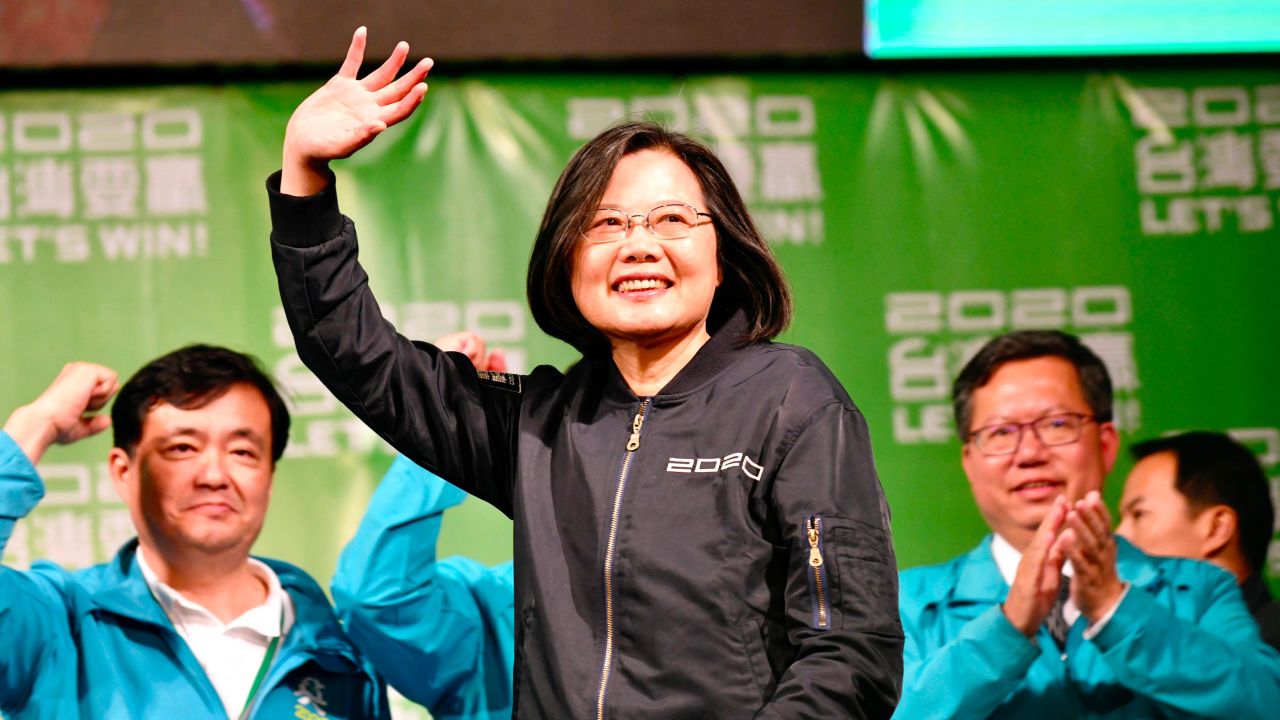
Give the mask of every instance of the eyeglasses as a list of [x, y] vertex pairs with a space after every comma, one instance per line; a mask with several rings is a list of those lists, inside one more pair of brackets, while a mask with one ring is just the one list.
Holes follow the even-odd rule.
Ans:
[[692, 229], [710, 221], [711, 215], [697, 211], [694, 207], [681, 203], [674, 203], [656, 207], [644, 215], [630, 215], [623, 210], [612, 208], [600, 208], [593, 214], [583, 235], [588, 242], [599, 244], [615, 242], [625, 237], [635, 224], [634, 218], [642, 218], [647, 231], [660, 240], [681, 240], [690, 236]]
[[969, 433], [969, 437], [979, 451], [986, 455], [1006, 455], [1014, 453], [1019, 446], [1024, 428], [1030, 428], [1040, 443], [1046, 446], [1060, 446], [1074, 443], [1079, 440], [1084, 423], [1095, 420], [1093, 416], [1079, 413], [1061, 413], [1049, 415], [1024, 423], [1000, 423], [982, 427]]

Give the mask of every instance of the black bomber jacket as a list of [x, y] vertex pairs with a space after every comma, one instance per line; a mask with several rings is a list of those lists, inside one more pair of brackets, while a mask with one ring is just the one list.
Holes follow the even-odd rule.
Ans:
[[636, 398], [608, 358], [585, 358], [566, 373], [542, 365], [526, 376], [477, 372], [464, 357], [402, 338], [383, 318], [359, 263], [354, 226], [338, 210], [334, 186], [306, 199], [281, 195], [276, 175], [268, 182], [273, 223], [272, 250], [282, 299], [301, 359], [345, 405], [404, 455], [513, 517], [517, 621], [514, 716], [527, 719], [888, 718], [901, 688], [903, 636], [897, 610], [897, 576], [885, 504], [864, 419], [830, 371], [808, 350], [771, 342], [738, 347], [746, 324], [739, 313], [723, 323], [690, 363], [657, 396]]

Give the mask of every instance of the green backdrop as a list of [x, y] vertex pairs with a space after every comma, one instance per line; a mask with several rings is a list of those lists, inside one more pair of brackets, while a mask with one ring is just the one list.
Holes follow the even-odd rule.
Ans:
[[[375, 290], [404, 333], [425, 340], [457, 329], [476, 329], [510, 353], [518, 369], [573, 361], [570, 349], [541, 335], [526, 312], [522, 288], [527, 256], [543, 204], [560, 169], [581, 142], [623, 114], [647, 113], [712, 140], [736, 176], [795, 286], [797, 320], [784, 339], [813, 348], [835, 371], [870, 421], [880, 475], [892, 505], [895, 543], [903, 566], [939, 561], [972, 545], [984, 531], [960, 468], [946, 401], [949, 380], [978, 342], [1011, 327], [1058, 327], [1082, 334], [1112, 367], [1125, 442], [1192, 427], [1231, 430], [1257, 450], [1272, 477], [1280, 473], [1280, 390], [1277, 273], [1280, 268], [1280, 71], [1253, 67], [1103, 73], [1083, 71], [707, 75], [496, 75], [435, 79], [424, 108], [337, 169], [343, 210], [356, 219]], [[0, 413], [32, 398], [68, 359], [94, 360], [130, 373], [151, 357], [194, 340], [226, 344], [258, 354], [292, 394], [296, 423], [258, 552], [296, 561], [325, 582], [391, 455], [299, 365], [283, 322], [269, 260], [265, 176], [277, 167], [285, 122], [310, 83], [0, 93], [0, 346], [4, 347]], [[74, 567], [103, 560], [132, 532], [105, 474], [106, 438], [51, 451], [42, 465], [51, 492], [4, 550], [8, 564], [49, 556]], [[511, 523], [476, 501], [447, 517], [442, 550], [496, 562], [511, 557]], [[1130, 463], [1123, 459], [1107, 491], [1113, 504]]]

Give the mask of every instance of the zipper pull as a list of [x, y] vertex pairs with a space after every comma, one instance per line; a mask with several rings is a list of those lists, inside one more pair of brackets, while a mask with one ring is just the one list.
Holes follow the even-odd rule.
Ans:
[[633, 427], [626, 448], [627, 451], [634, 451], [638, 449], [640, 445], [640, 433], [644, 418], [644, 406], [642, 405], [641, 410], [637, 412], [633, 420]]
[[816, 520], [811, 518], [806, 521], [807, 528], [807, 535], [810, 546], [809, 557], [809, 563], [812, 567], [816, 568], [823, 565], [823, 559], [818, 546], [819, 535]]

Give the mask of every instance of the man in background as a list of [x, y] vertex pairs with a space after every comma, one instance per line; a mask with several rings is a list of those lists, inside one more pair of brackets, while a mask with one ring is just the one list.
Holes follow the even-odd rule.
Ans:
[[399, 455], [375, 492], [354, 539], [343, 549], [331, 587], [336, 608], [350, 636], [390, 685], [407, 698], [426, 707], [434, 720], [500, 720], [511, 718], [515, 633], [513, 564], [509, 561], [490, 568], [468, 557], [437, 558], [436, 548], [444, 511], [465, 501], [466, 493]]
[[148, 363], [122, 387], [109, 418], [91, 414], [104, 407], [116, 388], [116, 374], [102, 365], [70, 363], [37, 400], [13, 412], [0, 433], [0, 552], [14, 522], [30, 513], [45, 491], [34, 465], [53, 442], [70, 443], [114, 425], [114, 445], [107, 463], [116, 490], [129, 508], [138, 537], [124, 545], [111, 562], [71, 573], [49, 562], [37, 562], [29, 572], [0, 567], [0, 711], [10, 718], [156, 719], [189, 718], [387, 718], [385, 690], [342, 631], [322, 590], [304, 572], [286, 563], [250, 558], [249, 551], [260, 532], [270, 498], [274, 470], [286, 444], [290, 417], [282, 399], [252, 358], [223, 348], [191, 345]]
[[962, 443], [962, 464], [977, 504], [992, 532], [969, 552], [941, 565], [906, 570], [901, 576], [900, 608], [905, 635], [903, 695], [895, 717], [913, 720], [924, 718], [1147, 718], [1177, 716], [1271, 718], [1280, 704], [1280, 655], [1263, 643], [1231, 577], [1214, 567], [1186, 560], [1149, 557], [1112, 533], [1100, 490], [1118, 452], [1119, 438], [1112, 421], [1112, 387], [1104, 364], [1075, 337], [1056, 331], [1020, 331], [992, 339], [966, 365], [952, 387], [956, 424]]
[[1129, 451], [1137, 461], [1127, 479], [1120, 508], [1122, 521], [1116, 532], [1149, 554], [1191, 558], [1210, 562], [1230, 572], [1238, 582], [1247, 605], [1258, 625], [1265, 642], [1280, 650], [1280, 606], [1272, 598], [1261, 576], [1276, 523], [1269, 482], [1254, 453], [1225, 434], [1212, 432], [1193, 432], [1141, 442]]
[[[465, 501], [466, 493], [399, 455], [375, 492], [353, 540], [343, 549], [331, 587], [337, 611], [351, 637], [392, 687], [411, 700], [428, 708], [434, 720], [503, 720], [512, 717], [515, 626], [513, 565], [510, 561], [490, 568], [464, 556], [437, 560], [436, 548], [444, 511]], [[438, 347], [466, 355], [478, 371], [502, 373], [508, 368], [502, 350], [487, 351], [484, 341], [473, 332], [451, 334], [433, 342]]]

